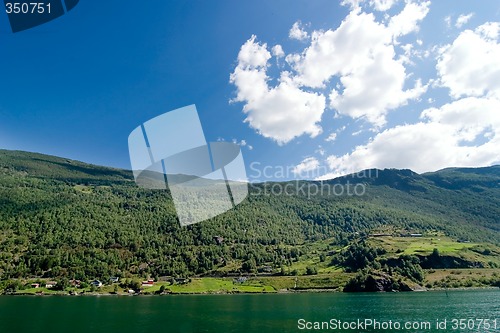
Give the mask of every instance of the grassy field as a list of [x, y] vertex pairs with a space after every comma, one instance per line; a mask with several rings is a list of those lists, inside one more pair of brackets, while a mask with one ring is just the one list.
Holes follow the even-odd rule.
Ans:
[[500, 267], [500, 247], [487, 243], [471, 243], [459, 242], [448, 237], [443, 236], [427, 237], [397, 237], [385, 236], [383, 237], [373, 237], [368, 240], [372, 246], [384, 248], [390, 256], [407, 254], [408, 255], [428, 255], [432, 253], [434, 249], [437, 249], [441, 255], [447, 255], [460, 257], [471, 261], [483, 263], [485, 267], [491, 267], [491, 264]]
[[291, 276], [259, 277], [258, 279], [262, 281], [264, 284], [268, 284], [277, 290], [294, 289], [342, 289], [344, 285], [354, 274], [340, 272], [330, 274], [321, 274], [309, 276], [299, 276], [295, 277]]
[[500, 269], [441, 269], [437, 270], [426, 270], [426, 282], [433, 282], [445, 279], [449, 276], [453, 276], [454, 277], [461, 280], [473, 278], [489, 278], [500, 275]]
[[265, 285], [257, 280], [249, 280], [242, 284], [234, 283], [232, 279], [228, 278], [193, 278], [190, 283], [177, 285], [166, 286], [166, 289], [171, 291], [173, 293], [228, 293], [226, 292], [237, 293], [241, 292], [250, 293], [264, 293], [275, 292], [276, 290], [269, 285]]
[[497, 280], [500, 275], [500, 269], [451, 269], [427, 270], [425, 284], [429, 288], [460, 288], [481, 287], [490, 286], [492, 280]]

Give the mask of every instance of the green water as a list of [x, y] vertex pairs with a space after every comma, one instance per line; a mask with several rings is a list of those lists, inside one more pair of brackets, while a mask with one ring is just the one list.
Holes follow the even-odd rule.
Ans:
[[[41, 332], [45, 333], [114, 332], [254, 332], [262, 333], [279, 332], [398, 332], [393, 329], [373, 329], [369, 327], [357, 327], [351, 330], [332, 329], [316, 330], [299, 329], [299, 319], [309, 322], [327, 322], [333, 319], [348, 321], [371, 319], [377, 320], [380, 325], [397, 322], [403, 325], [407, 322], [430, 323], [432, 329], [400, 329], [399, 332], [500, 332], [500, 290], [475, 290], [439, 292], [358, 294], [328, 293], [281, 294], [273, 295], [206, 295], [137, 297], [129, 296], [0, 296], [0, 333]], [[466, 319], [470, 328], [453, 329], [453, 319]], [[489, 319], [490, 329], [476, 328], [481, 319]], [[436, 319], [442, 321], [447, 319], [447, 329], [436, 329]], [[471, 329], [472, 322], [468, 319], [479, 319], [474, 323], [475, 328]], [[496, 328], [492, 327], [496, 318]]]

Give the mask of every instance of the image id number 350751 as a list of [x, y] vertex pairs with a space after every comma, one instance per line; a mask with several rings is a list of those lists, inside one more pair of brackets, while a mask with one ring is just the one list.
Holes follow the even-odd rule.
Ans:
[[36, 2], [6, 2], [5, 5], [7, 14], [39, 14], [50, 13], [51, 7], [50, 3]]

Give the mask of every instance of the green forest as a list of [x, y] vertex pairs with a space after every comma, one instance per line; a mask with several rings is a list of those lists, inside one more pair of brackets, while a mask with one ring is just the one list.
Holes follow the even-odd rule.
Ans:
[[167, 190], [150, 190], [137, 187], [130, 171], [91, 165], [68, 159], [34, 153], [0, 150], [0, 289], [4, 289], [14, 281], [30, 281], [38, 279], [54, 279], [63, 287], [70, 280], [90, 281], [96, 279], [108, 281], [110, 277], [147, 279], [249, 276], [310, 276], [343, 271], [351, 277], [345, 291], [370, 290], [370, 284], [381, 283], [376, 277], [394, 276], [383, 289], [403, 290], [401, 280], [423, 284], [426, 270], [438, 269], [473, 268], [495, 269], [499, 267], [500, 223], [500, 166], [480, 168], [457, 168], [422, 174], [396, 169], [372, 170], [323, 182], [289, 182], [288, 189], [311, 184], [321, 187], [361, 183], [366, 190], [363, 196], [333, 195], [325, 192], [304, 196], [300, 190], [277, 194], [265, 190], [277, 183], [251, 184], [249, 196], [234, 209], [209, 220], [185, 227], [179, 225], [173, 203]]

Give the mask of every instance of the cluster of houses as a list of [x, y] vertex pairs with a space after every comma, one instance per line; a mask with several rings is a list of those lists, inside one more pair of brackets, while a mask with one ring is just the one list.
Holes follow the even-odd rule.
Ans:
[[[102, 287], [103, 285], [103, 283], [97, 279], [90, 282], [90, 285], [92, 285], [96, 287]], [[120, 279], [119, 277], [110, 277], [109, 281], [112, 283], [118, 283]]]
[[[31, 284], [31, 288], [39, 288], [44, 287], [48, 289], [54, 288], [58, 283], [55, 281], [47, 281], [44, 283], [39, 283], [39, 282]], [[188, 284], [191, 280], [187, 278], [172, 278], [171, 283], [174, 284]], [[146, 288], [151, 287], [155, 285], [154, 279], [149, 279], [141, 282], [141, 287]], [[76, 288], [80, 288], [82, 284], [82, 281], [74, 279], [69, 281], [70, 286]], [[88, 283], [92, 286], [99, 288], [103, 286], [103, 282], [97, 279], [96, 279]], [[119, 277], [112, 277], [109, 279], [110, 283], [118, 283], [120, 279]], [[131, 289], [127, 291], [130, 293], [135, 293], [137, 292]], [[241, 283], [242, 281], [238, 281]]]
[[146, 281], [142, 281], [142, 287], [152, 287], [154, 285], [154, 281], [153, 279], [149, 279]]
[[[43, 286], [48, 289], [54, 288], [57, 284], [57, 282], [55, 281], [47, 281]], [[38, 283], [32, 283], [31, 286], [31, 288], [38, 288], [42, 287], [42, 284]]]
[[[50, 289], [54, 288], [57, 284], [57, 282], [55, 281], [48, 281], [44, 283], [33, 283], [31, 284], [31, 288], [35, 288], [35, 289], [43, 287]], [[69, 283], [72, 287], [79, 288], [80, 288], [81, 284], [81, 280], [78, 280], [74, 279], [69, 281]], [[96, 287], [102, 287], [103, 283], [97, 279], [90, 282], [90, 285], [92, 285]], [[111, 277], [110, 280], [111, 283], [115, 283], [119, 282], [119, 278], [117, 277]]]

